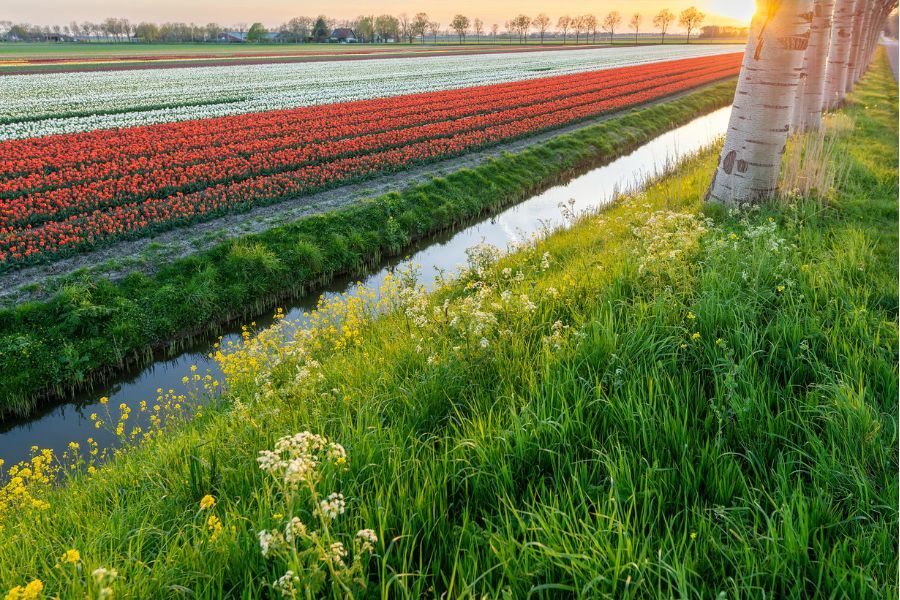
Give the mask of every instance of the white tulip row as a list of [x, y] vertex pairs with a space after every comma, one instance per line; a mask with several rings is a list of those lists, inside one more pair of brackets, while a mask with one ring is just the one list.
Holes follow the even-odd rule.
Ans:
[[529, 79], [740, 51], [733, 45], [696, 45], [538, 52], [305, 63], [297, 63], [8, 76], [0, 84], [0, 140], [168, 122], [433, 91]]

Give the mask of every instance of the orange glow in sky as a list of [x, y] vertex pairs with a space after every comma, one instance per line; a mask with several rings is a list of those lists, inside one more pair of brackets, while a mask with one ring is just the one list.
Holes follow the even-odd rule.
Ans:
[[181, 21], [202, 24], [212, 21], [225, 25], [259, 21], [268, 26], [275, 26], [295, 16], [314, 16], [321, 13], [338, 19], [346, 19], [365, 14], [426, 12], [434, 19], [446, 25], [455, 13], [481, 18], [488, 26], [493, 23], [500, 24], [519, 13], [534, 14], [545, 12], [554, 20], [562, 14], [574, 15], [590, 13], [603, 15], [613, 10], [629, 15], [638, 12], [644, 15], [645, 28], [652, 28], [651, 17], [664, 7], [676, 13], [692, 5], [707, 14], [706, 24], [748, 25], [755, 8], [753, 0], [556, 0], [552, 2], [545, 0], [406, 0], [262, 0], [258, 2], [242, 0], [3, 0], [0, 4], [0, 21], [26, 22], [38, 24], [66, 24], [73, 20], [99, 21], [108, 16], [125, 17], [133, 21]]

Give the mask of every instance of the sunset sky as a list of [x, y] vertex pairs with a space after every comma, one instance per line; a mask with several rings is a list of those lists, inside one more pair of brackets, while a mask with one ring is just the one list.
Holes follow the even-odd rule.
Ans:
[[520, 12], [531, 13], [545, 12], [554, 19], [559, 15], [592, 13], [600, 16], [615, 9], [627, 15], [636, 12], [651, 16], [664, 7], [676, 12], [693, 5], [707, 14], [707, 24], [748, 25], [755, 3], [751, 0], [555, 0], [456, 0], [327, 0], [323, 1], [263, 0], [256, 2], [240, 0], [3, 0], [0, 4], [0, 20], [41, 24], [66, 24], [72, 20], [98, 21], [109, 16], [124, 17], [134, 20], [195, 22], [202, 24], [214, 21], [226, 26], [234, 23], [260, 21], [269, 26], [275, 26], [295, 16], [324, 14], [339, 19], [350, 18], [363, 14], [427, 12], [432, 18], [446, 25], [454, 13], [483, 18], [486, 24], [501, 23]]

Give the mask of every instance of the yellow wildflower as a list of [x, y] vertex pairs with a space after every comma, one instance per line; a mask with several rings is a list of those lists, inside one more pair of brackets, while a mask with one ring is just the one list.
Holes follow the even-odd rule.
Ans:
[[10, 589], [6, 595], [4, 600], [33, 600], [39, 598], [43, 590], [43, 584], [41, 580], [37, 579], [27, 584], [24, 588], [21, 586], [16, 586]]
[[222, 522], [219, 518], [214, 515], [210, 515], [206, 522], [206, 526], [210, 534], [210, 541], [214, 541], [220, 534], [223, 528]]
[[701, 337], [701, 336], [699, 332], [695, 332], [691, 335], [691, 339], [695, 341], [700, 339]]
[[201, 510], [204, 510], [212, 508], [216, 502], [215, 498], [211, 495], [207, 494], [201, 500], [199, 505]]
[[70, 549], [65, 552], [60, 559], [60, 563], [71, 563], [73, 564], [79, 562], [81, 558], [80, 553], [77, 549]]
[[776, 292], [779, 293], [781, 293], [785, 290], [785, 286], [783, 285], [778, 285], [776, 288]]

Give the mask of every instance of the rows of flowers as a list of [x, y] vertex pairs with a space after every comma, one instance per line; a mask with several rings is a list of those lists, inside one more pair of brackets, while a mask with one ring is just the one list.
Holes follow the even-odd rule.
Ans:
[[419, 57], [330, 62], [326, 71], [317, 63], [274, 64], [8, 76], [0, 87], [0, 141], [92, 130], [143, 125], [394, 96], [420, 92], [455, 89], [688, 58], [734, 53], [734, 46], [700, 45], [556, 51], [460, 56]]
[[[429, 92], [388, 98], [256, 113], [250, 119], [243, 115], [155, 125], [112, 132], [101, 130], [74, 135], [34, 138], [4, 142], [0, 162], [0, 193], [22, 187], [51, 185], [55, 179], [61, 182], [107, 176], [110, 170], [99, 174], [90, 171], [93, 165], [101, 162], [108, 169], [115, 165], [120, 173], [156, 167], [183, 158], [172, 155], [191, 149], [208, 152], [207, 147], [216, 146], [217, 154], [271, 137], [288, 135], [306, 142], [394, 128], [383, 123], [383, 111], [390, 109], [392, 118], [422, 116], [422, 122], [455, 116], [454, 110], [485, 101], [513, 100], [509, 106], [527, 103], [522, 95], [527, 94], [536, 100], [582, 93], [586, 84], [593, 83], [606, 85], [620, 77], [617, 70], [587, 72], [579, 76], [560, 76], [467, 88], [464, 96], [457, 91]], [[646, 66], [636, 77], [646, 79], [655, 75], [685, 72], [706, 61], [680, 60]], [[17, 181], [14, 176], [30, 174], [42, 178]], [[149, 158], [154, 162], [135, 163], [134, 157]]]
[[[493, 110], [489, 93], [484, 99], [488, 111], [378, 133], [305, 144], [276, 152], [226, 159], [222, 171], [206, 165], [200, 171], [211, 171], [211, 182], [226, 179], [197, 191], [166, 193], [136, 201], [116, 202], [116, 193], [99, 200], [93, 195], [99, 189], [88, 184], [85, 192], [68, 204], [31, 204], [23, 214], [53, 218], [57, 210], [60, 220], [49, 220], [37, 225], [4, 225], [0, 230], [0, 265], [7, 267], [85, 249], [115, 238], [131, 236], [206, 219], [216, 215], [287, 199], [376, 174], [403, 169], [412, 164], [442, 159], [516, 137], [576, 122], [605, 112], [639, 104], [735, 74], [739, 68], [740, 56], [695, 59], [692, 64], [679, 66], [674, 73], [659, 73], [660, 66], [626, 68], [604, 73], [606, 83], [599, 89], [589, 77], [571, 76], [586, 80], [583, 94], [566, 87], [564, 96], [536, 102], [524, 89], [521, 97], [528, 100], [525, 105]], [[127, 198], [147, 192], [133, 186], [133, 179], [126, 176], [124, 189], [110, 188]], [[27, 201], [27, 197], [0, 200], [0, 207]], [[2, 210], [5, 220], [14, 221], [18, 210]], [[186, 185], [200, 172], [180, 176]], [[471, 102], [468, 89], [454, 93]], [[379, 114], [386, 119], [393, 118], [389, 107]], [[68, 187], [51, 191], [64, 195]], [[152, 189], [155, 172], [147, 180]]]
[[[534, 114], [536, 104], [549, 111], [632, 93], [648, 86], [696, 76], [698, 67], [715, 70], [730, 65], [730, 59], [718, 57], [713, 65], [705, 64], [709, 59], [681, 61], [677, 64], [648, 67], [622, 85], [616, 71], [541, 80], [527, 88], [519, 83], [476, 89], [465, 95], [452, 91], [399, 99], [395, 102], [373, 101], [373, 107], [355, 106], [343, 112], [340, 104], [321, 109], [298, 109], [283, 111], [256, 119], [254, 115], [227, 119], [227, 123], [216, 123], [212, 133], [197, 136], [193, 122], [154, 127], [154, 131], [139, 131], [135, 141], [126, 145], [116, 144], [116, 134], [63, 137], [55, 147], [41, 149], [50, 157], [30, 159], [38, 168], [0, 182], [0, 233], [25, 224], [35, 224], [137, 200], [201, 190], [215, 183], [240, 181], [261, 174], [270, 174], [360, 153], [404, 145], [416, 141], [476, 129]], [[157, 147], [161, 138], [172, 138], [169, 149], [147, 155], [147, 145]], [[116, 146], [117, 159], [97, 163], [97, 157], [106, 155], [109, 146]], [[29, 154], [27, 142], [5, 144], [16, 147], [9, 154]], [[325, 113], [311, 119], [303, 113]], [[210, 122], [199, 122], [201, 128], [209, 130]], [[89, 137], [89, 143], [79, 143], [78, 137]], [[66, 153], [59, 152], [59, 145], [70, 148]], [[245, 128], [234, 135], [234, 125]], [[197, 137], [206, 141], [196, 148]], [[68, 165], [57, 165], [61, 156]], [[418, 105], [410, 113], [407, 104]]]

